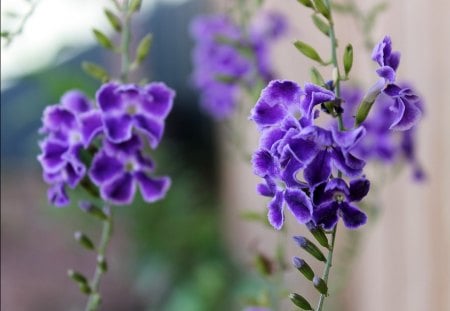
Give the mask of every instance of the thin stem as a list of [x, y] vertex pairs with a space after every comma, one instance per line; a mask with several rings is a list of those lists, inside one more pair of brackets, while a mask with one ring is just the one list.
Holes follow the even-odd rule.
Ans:
[[128, 1], [124, 1], [122, 8], [123, 20], [123, 25], [121, 45], [121, 82], [128, 82], [128, 77], [130, 69], [130, 56], [129, 51], [131, 39], [131, 29], [130, 25], [131, 19], [131, 13], [128, 12], [129, 5]]
[[[336, 233], [337, 229], [337, 224], [332, 231], [332, 235], [331, 242], [328, 254], [325, 268], [322, 279], [324, 280], [327, 285], [328, 283], [329, 274], [332, 264], [333, 254], [335, 242]], [[323, 306], [326, 295], [322, 294], [321, 293], [318, 305], [316, 311], [322, 311]]]
[[[99, 287], [101, 278], [104, 273], [104, 269], [99, 261], [97, 264], [96, 269], [92, 279], [90, 285], [91, 292], [86, 306], [85, 311], [96, 311], [99, 304], [100, 295], [99, 292]], [[113, 227], [113, 215], [111, 211], [107, 219], [103, 221], [102, 233], [99, 245], [97, 251], [98, 258], [105, 258], [106, 252], [107, 247], [112, 235]]]

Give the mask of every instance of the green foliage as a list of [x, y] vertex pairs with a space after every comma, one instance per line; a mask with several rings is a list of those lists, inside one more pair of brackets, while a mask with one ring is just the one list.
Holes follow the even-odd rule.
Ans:
[[313, 22], [317, 28], [319, 30], [328, 37], [330, 34], [330, 26], [327, 21], [324, 21], [318, 14], [314, 14], [310, 17], [312, 17]]
[[109, 74], [104, 68], [99, 65], [90, 62], [84, 61], [86, 62], [82, 62], [82, 68], [87, 74], [101, 82], [106, 82], [110, 79]]
[[317, 85], [324, 85], [325, 83], [325, 82], [322, 76], [318, 70], [314, 67], [312, 67], [310, 71], [310, 77], [312, 82]]
[[102, 32], [96, 29], [92, 29], [93, 33], [98, 43], [105, 48], [112, 50], [115, 48], [114, 45], [110, 39]]
[[314, 1], [314, 5], [317, 11], [321, 14], [327, 19], [330, 20], [331, 14], [330, 16], [330, 11], [329, 9], [323, 1], [324, 0], [312, 0]]
[[294, 42], [294, 45], [302, 54], [311, 59], [318, 62], [323, 65], [327, 65], [326, 64], [319, 55], [317, 51], [314, 48], [307, 44], [301, 41], [298, 40]]
[[150, 50], [152, 42], [152, 36], [151, 34], [147, 34], [144, 38], [142, 38], [138, 45], [136, 52], [136, 56], [135, 60], [136, 64], [140, 64], [147, 56]]
[[305, 6], [310, 8], [314, 8], [314, 6], [312, 2], [310, 1], [312, 0], [297, 0], [299, 3]]
[[115, 31], [120, 32], [122, 31], [122, 23], [119, 17], [114, 13], [108, 9], [105, 9], [104, 12], [110, 24], [113, 28]]

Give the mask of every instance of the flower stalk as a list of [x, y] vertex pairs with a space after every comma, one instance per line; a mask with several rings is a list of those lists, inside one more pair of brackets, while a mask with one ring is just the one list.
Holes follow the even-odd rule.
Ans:
[[[332, 266], [333, 254], [335, 242], [337, 228], [337, 224], [333, 230], [331, 234], [331, 244], [330, 244], [326, 262], [323, 275], [322, 278], [327, 285], [328, 281], [330, 270]], [[324, 303], [326, 296], [325, 294], [321, 294], [319, 300], [318, 305], [316, 311], [322, 311]]]

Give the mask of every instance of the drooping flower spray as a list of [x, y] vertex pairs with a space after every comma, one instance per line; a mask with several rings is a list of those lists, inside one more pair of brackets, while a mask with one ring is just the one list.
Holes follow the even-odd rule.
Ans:
[[43, 168], [45, 182], [49, 184], [48, 197], [50, 203], [58, 207], [66, 206], [71, 201], [66, 188], [83, 188], [91, 197], [79, 202], [80, 208], [88, 214], [94, 216], [102, 222], [103, 227], [100, 241], [96, 244], [83, 232], [75, 232], [75, 239], [88, 250], [97, 252], [97, 262], [93, 277], [89, 279], [81, 273], [71, 269], [67, 273], [88, 297], [85, 310], [92, 311], [97, 310], [101, 302], [100, 282], [102, 276], [107, 270], [106, 250], [112, 235], [114, 205], [131, 205], [138, 187], [145, 202], [152, 203], [163, 198], [170, 187], [170, 177], [153, 177], [155, 165], [145, 150], [147, 146], [154, 150], [161, 141], [164, 132], [165, 120], [172, 108], [175, 92], [160, 81], [142, 85], [128, 83], [130, 71], [137, 69], [148, 53], [151, 45], [151, 36], [147, 35], [139, 43], [134, 56], [130, 56], [131, 30], [131, 19], [140, 10], [141, 0], [123, 1], [111, 0], [118, 13], [106, 8], [104, 12], [111, 26], [121, 37], [120, 45], [115, 45], [113, 40], [99, 30], [94, 29], [94, 35], [101, 46], [116, 52], [121, 56], [121, 68], [120, 79], [116, 80], [112, 79], [107, 70], [93, 63], [83, 62], [83, 68], [92, 76], [104, 83], [97, 91], [95, 101], [91, 101], [81, 91], [73, 90], [66, 92], [58, 104], [46, 108], [43, 115], [41, 133], [46, 136], [40, 143], [41, 153], [38, 158]]
[[[300, 294], [292, 293], [289, 298], [299, 309], [320, 311], [324, 310], [324, 301], [329, 294], [328, 287], [339, 220], [349, 229], [356, 229], [367, 223], [367, 215], [357, 204], [369, 193], [370, 181], [362, 172], [367, 162], [358, 155], [358, 150], [366, 138], [367, 130], [364, 123], [379, 99], [386, 95], [390, 100], [387, 109], [390, 120], [388, 130], [393, 131], [405, 131], [411, 129], [421, 118], [420, 100], [410, 88], [396, 84], [396, 73], [401, 55], [392, 49], [391, 39], [387, 36], [374, 47], [372, 58], [379, 66], [376, 72], [379, 79], [361, 99], [353, 119], [349, 122], [345, 122], [343, 115], [347, 108], [341, 92], [341, 82], [348, 80], [353, 63], [353, 48], [350, 43], [345, 46], [342, 62], [337, 57], [337, 39], [335, 34], [332, 7], [329, 0], [298, 0], [303, 5], [313, 11], [313, 20], [318, 29], [330, 39], [330, 61], [324, 60], [314, 48], [302, 41], [297, 41], [293, 44], [302, 54], [323, 66], [331, 66], [332, 76], [330, 80], [324, 80], [317, 69], [312, 70], [313, 83], [307, 83], [302, 87], [293, 81], [281, 80], [272, 80], [263, 91], [251, 113], [251, 119], [256, 123], [261, 135], [258, 150], [253, 154], [252, 161], [255, 174], [264, 179], [258, 187], [258, 193], [271, 199], [268, 205], [268, 218], [271, 225], [277, 230], [281, 229], [285, 221], [285, 207], [300, 224], [305, 224], [313, 237], [295, 236], [293, 241], [313, 258], [324, 263], [322, 274], [313, 271], [305, 258], [293, 257], [293, 266], [317, 289], [319, 296], [316, 308]], [[322, 112], [331, 116], [333, 121], [327, 126], [320, 126], [315, 122]]]

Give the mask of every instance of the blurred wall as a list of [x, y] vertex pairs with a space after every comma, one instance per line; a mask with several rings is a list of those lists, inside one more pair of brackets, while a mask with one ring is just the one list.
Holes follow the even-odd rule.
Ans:
[[[450, 189], [450, 122], [450, 95], [447, 89], [450, 82], [450, 2], [446, 0], [423, 1], [415, 0], [388, 1], [389, 9], [379, 17], [374, 33], [374, 39], [379, 40], [386, 34], [391, 35], [395, 50], [402, 51], [400, 78], [412, 81], [426, 102], [426, 114], [419, 128], [418, 156], [427, 173], [427, 181], [422, 184], [412, 182], [409, 167], [399, 173], [387, 170], [383, 178], [376, 181], [384, 185], [376, 197], [372, 197], [381, 208], [379, 219], [361, 230], [363, 247], [350, 268], [349, 281], [335, 300], [327, 300], [327, 310], [406, 310], [410, 311], [435, 310], [443, 311], [450, 310], [450, 203], [448, 196]], [[248, 164], [232, 154], [229, 147], [225, 149], [223, 176], [224, 196], [229, 206], [224, 212], [229, 226], [233, 226], [233, 230], [228, 235], [230, 246], [241, 250], [235, 255], [246, 264], [250, 261], [250, 248], [271, 252], [277, 235], [256, 224], [251, 224], [239, 219], [240, 212], [248, 208], [261, 211], [265, 208], [266, 201], [258, 197], [254, 189], [258, 181], [253, 175]], [[327, 55], [329, 41], [311, 26], [310, 12], [293, 0], [286, 1], [266, 0], [266, 7], [279, 9], [288, 16], [293, 26], [290, 36], [278, 44], [273, 58], [281, 77], [302, 83], [308, 80], [308, 72], [312, 63], [293, 49], [292, 42], [297, 39], [311, 43], [323, 55]], [[353, 43], [355, 54], [352, 76], [362, 81], [367, 86], [375, 81], [374, 67], [370, 60], [370, 54], [364, 51], [360, 32], [352, 18], [335, 15], [337, 35], [342, 48], [348, 41]], [[248, 150], [254, 150], [258, 139], [253, 124], [248, 124]], [[285, 279], [291, 283], [291, 290], [304, 283], [298, 276], [288, 274]], [[288, 236], [301, 233], [304, 229], [291, 221]], [[289, 255], [301, 253], [288, 238], [285, 243], [290, 246]], [[377, 2], [372, 0], [356, 1], [362, 8], [367, 8]], [[368, 178], [380, 176], [377, 170], [373, 169], [368, 171]], [[344, 228], [338, 228], [338, 238], [343, 245]], [[301, 288], [300, 292], [315, 297], [307, 288]], [[332, 269], [331, 282], [336, 281], [335, 276]], [[322, 72], [330, 78], [331, 72]]]

